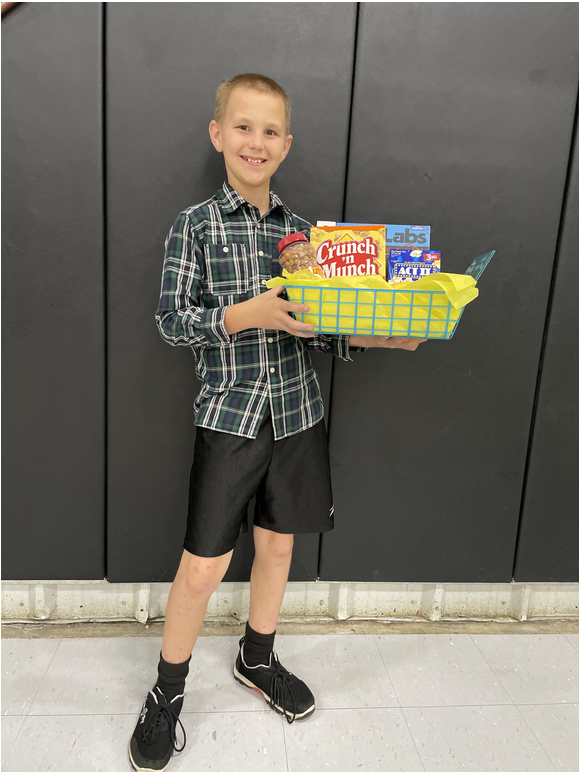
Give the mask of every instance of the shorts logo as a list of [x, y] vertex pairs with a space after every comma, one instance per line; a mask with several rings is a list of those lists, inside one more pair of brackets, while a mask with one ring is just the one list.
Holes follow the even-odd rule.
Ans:
[[334, 512], [334, 505], [333, 505], [330, 511], [329, 516], [332, 516]]

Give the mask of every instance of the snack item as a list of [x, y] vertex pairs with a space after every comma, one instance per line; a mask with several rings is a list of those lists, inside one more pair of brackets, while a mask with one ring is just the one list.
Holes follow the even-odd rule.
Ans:
[[431, 274], [440, 272], [440, 252], [418, 249], [408, 249], [390, 248], [389, 253], [389, 266], [388, 283], [391, 285], [415, 281]]
[[[430, 226], [406, 225], [402, 225], [386, 224], [386, 250], [389, 250], [391, 246], [408, 248], [417, 247], [427, 249], [430, 247]], [[338, 225], [343, 225], [359, 227], [364, 227], [365, 224], [347, 223], [338, 223]]]
[[392, 245], [397, 246], [415, 246], [421, 248], [430, 248], [430, 226], [402, 225], [386, 225], [386, 243], [388, 250]]
[[386, 279], [385, 226], [379, 225], [369, 226], [346, 227], [332, 226], [311, 228], [310, 242], [316, 250], [316, 260], [322, 271], [325, 279], [330, 279], [338, 277], [373, 275]]
[[294, 233], [285, 237], [278, 243], [279, 261], [282, 266], [290, 275], [300, 270], [309, 270], [314, 274], [323, 277], [323, 273], [321, 269], [317, 264], [316, 254], [314, 249], [305, 235], [301, 233]]

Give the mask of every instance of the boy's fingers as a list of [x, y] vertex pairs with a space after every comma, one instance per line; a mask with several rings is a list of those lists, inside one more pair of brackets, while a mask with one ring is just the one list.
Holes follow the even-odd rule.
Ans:
[[285, 304], [287, 312], [305, 312], [309, 310], [309, 306], [295, 303], [288, 301], [283, 301]]
[[308, 326], [301, 325], [297, 326], [293, 329], [293, 333], [297, 331], [303, 333], [311, 333], [314, 331], [313, 330], [312, 326], [306, 325]]
[[304, 333], [312, 333], [313, 329], [312, 325], [304, 324], [306, 323], [290, 320], [290, 324], [291, 328], [289, 331], [294, 334], [297, 332]]

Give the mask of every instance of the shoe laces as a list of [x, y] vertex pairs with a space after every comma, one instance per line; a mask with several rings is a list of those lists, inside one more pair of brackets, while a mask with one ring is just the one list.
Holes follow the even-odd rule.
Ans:
[[[284, 710], [284, 716], [289, 724], [294, 722], [297, 709], [295, 697], [290, 685], [292, 673], [285, 668], [280, 662], [274, 650], [272, 656], [274, 663], [272, 666], [274, 670], [271, 682], [271, 693], [272, 701], [271, 706], [274, 710], [274, 705], [277, 704]], [[283, 702], [285, 687], [287, 687], [293, 703], [293, 713], [289, 715], [284, 707]]]
[[[178, 753], [184, 750], [186, 743], [186, 735], [184, 727], [177, 714], [171, 709], [171, 705], [161, 691], [159, 692], [163, 697], [163, 702], [159, 701], [154, 691], [152, 689], [150, 693], [153, 697], [156, 703], [155, 709], [153, 708], [144, 725], [143, 736], [144, 741], [150, 744], [154, 743], [154, 737], [157, 732], [162, 731], [169, 725], [170, 731], [170, 735], [174, 749]], [[176, 742], [177, 738], [176, 727], [178, 723], [181, 727], [183, 736], [183, 744], [181, 748], [178, 748]]]

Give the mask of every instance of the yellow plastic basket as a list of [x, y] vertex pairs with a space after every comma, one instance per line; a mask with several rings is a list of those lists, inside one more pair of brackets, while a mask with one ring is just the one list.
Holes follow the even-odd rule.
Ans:
[[292, 314], [297, 320], [313, 325], [315, 332], [330, 334], [370, 335], [397, 337], [413, 337], [433, 339], [451, 339], [465, 308], [454, 309], [444, 291], [413, 291], [408, 284], [405, 290], [356, 289], [315, 287], [311, 285], [287, 285], [286, 289], [291, 302], [309, 306], [309, 312]]
[[[389, 288], [322, 286], [317, 282], [293, 283], [292, 275], [267, 281], [269, 288], [284, 283], [289, 301], [308, 306], [310, 311], [292, 314], [299, 320], [314, 327], [314, 331], [325, 334], [371, 335], [397, 337], [411, 337], [448, 340], [452, 338], [467, 304], [479, 296], [476, 283], [494, 255], [495, 249], [476, 257], [463, 275], [442, 274]], [[434, 283], [439, 287], [448, 286], [448, 290], [434, 288]], [[463, 280], [470, 276], [468, 283]]]

